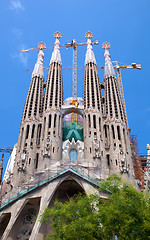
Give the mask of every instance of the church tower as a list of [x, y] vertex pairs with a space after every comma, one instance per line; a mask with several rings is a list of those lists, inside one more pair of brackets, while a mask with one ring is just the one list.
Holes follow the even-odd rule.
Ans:
[[84, 151], [85, 159], [88, 159], [88, 161], [93, 162], [96, 160], [96, 166], [99, 170], [99, 174], [98, 175], [100, 174], [101, 170], [101, 164], [103, 152], [102, 131], [102, 103], [101, 84], [98, 75], [96, 62], [92, 46], [91, 38], [93, 37], [92, 33], [88, 32], [85, 35], [87, 39], [87, 48], [85, 62], [84, 84], [83, 90], [84, 112]]
[[57, 32], [53, 35], [56, 39], [53, 53], [50, 61], [50, 65], [46, 84], [44, 100], [44, 105], [43, 114], [44, 116], [43, 121], [43, 125], [42, 140], [44, 140], [43, 150], [43, 157], [46, 158], [51, 158], [52, 164], [52, 162], [56, 163], [56, 160], [61, 160], [62, 154], [62, 116], [61, 109], [63, 102], [63, 93], [62, 72], [62, 65], [60, 51], [60, 44], [59, 39], [62, 35], [58, 32]]
[[110, 173], [116, 172], [117, 173], [121, 173], [126, 176], [133, 180], [134, 174], [133, 168], [131, 148], [130, 141], [130, 135], [125, 116], [125, 109], [124, 109], [119, 90], [113, 65], [112, 64], [110, 56], [108, 49], [110, 48], [110, 44], [106, 42], [102, 46], [105, 50], [104, 57], [105, 57], [104, 80], [104, 89], [105, 107], [103, 128], [105, 148], [106, 163]]
[[29, 179], [33, 176], [34, 172], [37, 167], [38, 163], [38, 159], [40, 152], [40, 141], [42, 125], [43, 98], [44, 90], [43, 88], [44, 84], [44, 76], [43, 61], [44, 55], [43, 50], [45, 47], [45, 43], [38, 43], [38, 47], [40, 50], [38, 55], [37, 62], [35, 65], [32, 75], [31, 81], [26, 100], [24, 107], [20, 128], [18, 141], [16, 158], [17, 160], [14, 167], [14, 176], [13, 174], [15, 185], [19, 185], [23, 183], [27, 178]]

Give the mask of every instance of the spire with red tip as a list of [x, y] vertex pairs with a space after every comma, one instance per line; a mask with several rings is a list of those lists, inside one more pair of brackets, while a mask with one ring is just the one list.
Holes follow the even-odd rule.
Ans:
[[45, 78], [44, 77], [44, 73], [43, 62], [44, 54], [43, 49], [46, 48], [46, 45], [42, 42], [38, 44], [38, 48], [40, 49], [38, 56], [37, 61], [35, 65], [34, 69], [32, 73], [32, 78], [35, 77]]
[[54, 50], [52, 54], [51, 61], [50, 59], [50, 64], [56, 62], [60, 64], [61, 65], [62, 65], [60, 51], [60, 45], [59, 38], [61, 38], [62, 37], [60, 32], [56, 31], [58, 32], [54, 33], [54, 38], [56, 38], [55, 45], [54, 46]]
[[96, 64], [96, 61], [92, 46], [91, 37], [92, 39], [93, 35], [92, 33], [88, 31], [85, 35], [85, 36], [87, 39], [87, 48], [85, 61], [85, 65], [89, 63], [93, 63]]
[[115, 77], [115, 73], [114, 68], [112, 64], [110, 55], [108, 49], [110, 49], [110, 44], [108, 42], [104, 42], [106, 43], [103, 43], [102, 48], [106, 49], [105, 50], [104, 56], [105, 58], [105, 65], [104, 74], [104, 78], [106, 78], [111, 77], [109, 76]]

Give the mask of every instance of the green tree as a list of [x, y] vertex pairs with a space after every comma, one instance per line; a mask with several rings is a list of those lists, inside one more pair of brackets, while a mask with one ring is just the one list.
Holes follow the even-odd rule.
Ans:
[[98, 195], [84, 196], [79, 195], [69, 201], [65, 203], [57, 202], [54, 203], [54, 207], [50, 209], [46, 209], [42, 217], [42, 221], [46, 222], [50, 220], [54, 230], [54, 232], [47, 237], [47, 239], [56, 240], [94, 240], [98, 239], [107, 240], [114, 239], [116, 234], [119, 240], [133, 240], [146, 240], [150, 239], [150, 201], [149, 197], [138, 191], [132, 186], [126, 183], [121, 181], [121, 178], [115, 175], [113, 175], [104, 182], [100, 184], [100, 191], [105, 191], [108, 197], [107, 200], [99, 197]]

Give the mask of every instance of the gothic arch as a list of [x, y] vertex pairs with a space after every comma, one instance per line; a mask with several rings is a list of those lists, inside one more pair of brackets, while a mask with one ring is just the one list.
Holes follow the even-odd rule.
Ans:
[[11, 213], [5, 213], [1, 216], [0, 221], [0, 227], [1, 225], [0, 230], [0, 240], [2, 236], [5, 231], [6, 227], [7, 227], [11, 217]]
[[[69, 199], [80, 193], [85, 195], [86, 194], [84, 189], [79, 180], [74, 179], [72, 176], [68, 176], [60, 182], [59, 183], [52, 195], [51, 195], [49, 199], [49, 203], [48, 207], [52, 207], [55, 201], [57, 200], [63, 202], [69, 201]], [[49, 222], [47, 223], [42, 223], [42, 224], [39, 231], [37, 238], [37, 240], [43, 240], [46, 235], [53, 230], [52, 229], [50, 226], [50, 224]]]
[[23, 208], [20, 212], [20, 213], [15, 222], [9, 234], [8, 239], [9, 240], [29, 240], [30, 236], [32, 232], [33, 227], [35, 223], [35, 218], [37, 215], [39, 211], [40, 203], [40, 198], [33, 198], [28, 200]]

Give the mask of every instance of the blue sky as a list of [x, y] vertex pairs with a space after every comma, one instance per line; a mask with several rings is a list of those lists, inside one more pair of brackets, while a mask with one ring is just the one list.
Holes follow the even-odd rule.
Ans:
[[[85, 34], [89, 29], [93, 34], [93, 40], [99, 40], [99, 45], [93, 47], [98, 67], [104, 64], [104, 51], [101, 47], [103, 42], [108, 41], [111, 45], [110, 53], [112, 60], [117, 60], [120, 65], [129, 65], [133, 62], [142, 64], [142, 70], [122, 70], [123, 85], [129, 124], [132, 134], [137, 134], [140, 153], [146, 153], [146, 144], [150, 142], [150, 78], [149, 70], [150, 56], [150, 49], [149, 45], [150, 41], [150, 17], [149, 13], [150, 7], [150, 0], [121, 0], [106, 0], [108, 1], [96, 0], [92, 1], [88, 0], [78, 0], [74, 1], [64, 0], [50, 1], [52, 0], [0, 0], [0, 7], [1, 39], [0, 37], [1, 54], [0, 67], [1, 71], [0, 80], [0, 110], [1, 114], [0, 123], [0, 147], [11, 147], [17, 142], [20, 124], [23, 108], [30, 82], [31, 77], [31, 73], [24, 70], [28, 68], [33, 68], [37, 58], [37, 52], [31, 52], [23, 54], [19, 51], [23, 48], [37, 47], [37, 45], [41, 40], [48, 46], [52, 46], [55, 41], [53, 37], [54, 32], [58, 31], [62, 32], [61, 45], [75, 39], [79, 42], [86, 41]], [[63, 70], [64, 92], [64, 99], [72, 95], [72, 72]], [[63, 67], [68, 67], [72, 66], [72, 49], [61, 49]], [[78, 47], [78, 66], [84, 66], [86, 47]], [[82, 96], [83, 80], [84, 71], [79, 70], [78, 73], [78, 96]], [[44, 66], [48, 68], [52, 50], [45, 51]], [[103, 70], [99, 70], [99, 76], [101, 81], [103, 81]], [[6, 154], [4, 158], [5, 165], [10, 155]], [[47, 72], [45, 70], [45, 80], [47, 76]]]

